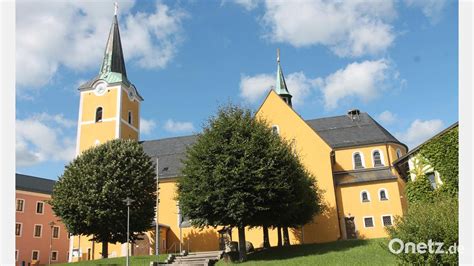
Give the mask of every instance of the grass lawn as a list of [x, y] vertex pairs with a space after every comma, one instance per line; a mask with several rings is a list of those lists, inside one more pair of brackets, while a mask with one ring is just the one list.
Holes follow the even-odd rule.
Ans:
[[[248, 260], [244, 263], [238, 263], [238, 265], [397, 265], [395, 256], [390, 253], [387, 248], [382, 246], [386, 239], [373, 239], [371, 240], [350, 240], [340, 241], [322, 244], [311, 244], [290, 246], [290, 247], [273, 248], [248, 254]], [[221, 260], [217, 265], [222, 266], [228, 264]]]
[[[89, 261], [84, 261], [72, 263], [58, 264], [52, 264], [56, 266], [62, 265], [67, 266], [93, 266], [97, 265], [106, 266], [122, 266], [126, 264], [126, 257], [119, 257], [113, 258], [104, 259]], [[135, 266], [149, 266], [151, 261], [157, 261], [157, 256], [130, 256], [130, 265]], [[159, 255], [159, 261], [162, 262], [166, 259], [168, 255]]]

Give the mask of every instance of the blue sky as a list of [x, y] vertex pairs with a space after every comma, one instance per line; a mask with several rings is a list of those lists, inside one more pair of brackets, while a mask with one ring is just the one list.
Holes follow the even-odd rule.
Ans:
[[[142, 105], [142, 140], [191, 134], [199, 131], [203, 122], [216, 111], [218, 105], [231, 101], [256, 110], [261, 103], [265, 94], [275, 81], [276, 49], [281, 48], [281, 62], [289, 89], [294, 97], [294, 108], [306, 119], [346, 114], [347, 109], [357, 108], [370, 114], [400, 140], [413, 147], [458, 120], [458, 7], [455, 1], [349, 1], [336, 4], [325, 1], [285, 1], [225, 0], [219, 1], [119, 1], [119, 20], [128, 76], [145, 99]], [[17, 61], [16, 142], [17, 172], [55, 179], [63, 172], [64, 166], [74, 156], [79, 102], [78, 85], [98, 73], [113, 14], [113, 1], [53, 2], [17, 1], [16, 52]]]

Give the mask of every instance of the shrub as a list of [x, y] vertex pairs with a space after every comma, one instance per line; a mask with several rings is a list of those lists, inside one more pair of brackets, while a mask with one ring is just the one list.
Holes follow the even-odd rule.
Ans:
[[[403, 241], [403, 243], [411, 242], [416, 243], [426, 243], [430, 240], [444, 243], [443, 249], [448, 251], [448, 247], [455, 244], [458, 246], [458, 201], [456, 197], [437, 196], [433, 198], [433, 202], [415, 202], [410, 204], [407, 215], [403, 217], [396, 217], [394, 226], [386, 228], [391, 239], [397, 238]], [[415, 265], [426, 264], [432, 265], [439, 264], [447, 264], [451, 265], [458, 264], [458, 252], [452, 253], [435, 254], [428, 252], [423, 254], [419, 253], [408, 253], [402, 252], [396, 255], [402, 264], [417, 264]], [[393, 249], [398, 249], [396, 244]]]

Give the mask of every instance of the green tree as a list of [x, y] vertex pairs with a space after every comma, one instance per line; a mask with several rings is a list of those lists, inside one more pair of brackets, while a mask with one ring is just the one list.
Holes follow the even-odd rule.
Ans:
[[[229, 226], [238, 228], [240, 259], [245, 261], [245, 226], [273, 226], [275, 217], [293, 214], [289, 209], [296, 205], [290, 200], [300, 203], [296, 198], [299, 191], [295, 183], [300, 177], [297, 167], [299, 162], [291, 151], [289, 144], [282, 141], [278, 135], [274, 134], [266, 122], [260, 119], [255, 119], [250, 111], [232, 105], [219, 109], [216, 116], [210, 118], [196, 142], [187, 152], [187, 156], [184, 162], [183, 177], [178, 180], [178, 198], [183, 213], [187, 215], [195, 226], [203, 228], [209, 226]], [[312, 188], [312, 181], [305, 184]]]
[[59, 216], [71, 234], [92, 235], [91, 241], [102, 242], [102, 255], [105, 259], [108, 255], [108, 243], [127, 242], [127, 208], [123, 200], [128, 197], [134, 200], [130, 209], [130, 229], [131, 235], [129, 241], [139, 240], [139, 234], [150, 229], [154, 216], [156, 179], [155, 178], [154, 167], [149, 156], [144, 153], [142, 146], [135, 141], [129, 140], [112, 140], [98, 146], [88, 149], [70, 163], [54, 187], [50, 203], [55, 214]]

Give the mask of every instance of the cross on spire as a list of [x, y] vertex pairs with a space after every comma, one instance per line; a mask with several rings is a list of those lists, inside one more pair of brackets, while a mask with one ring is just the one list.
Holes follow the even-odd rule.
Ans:
[[114, 15], [117, 15], [118, 7], [118, 2], [114, 2]]

